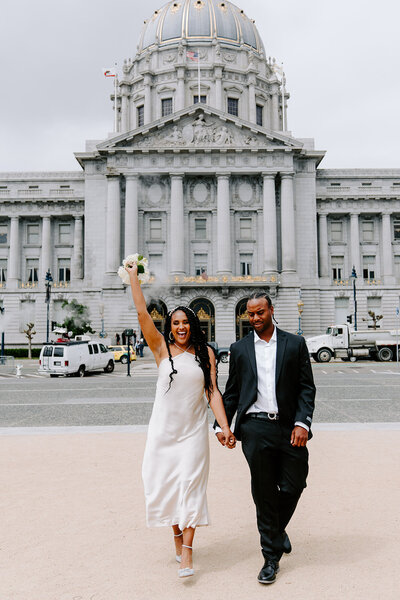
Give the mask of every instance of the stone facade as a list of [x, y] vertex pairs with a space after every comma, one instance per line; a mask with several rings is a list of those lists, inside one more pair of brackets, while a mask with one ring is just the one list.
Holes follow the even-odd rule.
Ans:
[[[275, 61], [268, 60], [254, 24], [234, 5], [209, 0], [170, 2], [146, 22], [135, 59], [126, 61], [117, 90], [117, 131], [106, 140], [87, 143], [86, 152], [75, 153], [82, 170], [71, 173], [0, 173], [0, 304], [5, 310], [7, 344], [25, 344], [25, 323], [34, 320], [40, 343], [46, 334], [45, 274], [50, 268], [53, 280], [49, 319], [55, 322], [63, 319], [62, 300], [76, 298], [89, 306], [92, 325], [99, 333], [103, 323], [110, 337], [128, 327], [138, 327], [129, 293], [115, 273], [125, 255], [138, 251], [148, 256], [153, 278], [144, 288], [154, 320], [161, 326], [166, 311], [179, 304], [191, 304], [199, 315], [208, 337], [225, 346], [248, 331], [244, 301], [253, 290], [268, 290], [276, 305], [276, 315], [280, 326], [294, 332], [298, 329], [298, 301], [304, 302], [301, 325], [305, 334], [316, 334], [333, 322], [343, 322], [353, 311], [351, 271], [356, 269], [359, 321], [370, 310], [384, 315], [383, 327], [395, 327], [400, 291], [400, 170], [324, 170], [319, 168], [325, 152], [315, 150], [311, 139], [298, 139], [286, 130], [286, 104], [289, 96], [276, 75]], [[214, 13], [213, 27], [196, 32], [190, 20], [193, 10]], [[186, 28], [178, 39], [168, 37], [177, 25], [174, 19], [183, 19]], [[200, 86], [198, 79], [198, 63], [193, 61], [193, 54], [200, 56]]]

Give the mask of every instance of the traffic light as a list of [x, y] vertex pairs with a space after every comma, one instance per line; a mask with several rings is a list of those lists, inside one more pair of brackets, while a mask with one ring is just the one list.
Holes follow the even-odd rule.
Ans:
[[352, 315], [348, 315], [347, 318], [347, 322], [350, 324], [352, 324]]

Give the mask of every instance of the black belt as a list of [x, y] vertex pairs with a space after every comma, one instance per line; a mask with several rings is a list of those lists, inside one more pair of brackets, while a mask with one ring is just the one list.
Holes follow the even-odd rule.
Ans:
[[255, 413], [250, 413], [246, 414], [246, 418], [250, 418], [262, 420], [267, 421], [275, 421], [279, 420], [279, 414], [277, 413], [265, 412], [253, 412]]

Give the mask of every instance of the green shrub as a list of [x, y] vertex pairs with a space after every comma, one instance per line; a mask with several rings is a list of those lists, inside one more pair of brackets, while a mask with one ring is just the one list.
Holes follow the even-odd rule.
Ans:
[[[4, 351], [4, 355], [7, 356], [13, 356], [16, 358], [27, 358], [28, 356], [28, 348], [6, 348]], [[32, 348], [32, 358], [39, 358], [41, 348]]]

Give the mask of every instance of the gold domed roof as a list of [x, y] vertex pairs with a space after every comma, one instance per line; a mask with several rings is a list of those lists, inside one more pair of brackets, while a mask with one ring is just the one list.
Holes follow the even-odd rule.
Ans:
[[145, 22], [138, 48], [140, 52], [153, 46], [165, 46], [178, 43], [182, 40], [186, 40], [189, 44], [216, 40], [237, 47], [243, 45], [259, 53], [264, 52], [264, 48], [256, 27], [254, 21], [248, 18], [242, 10], [227, 0], [172, 0], [155, 12]]

